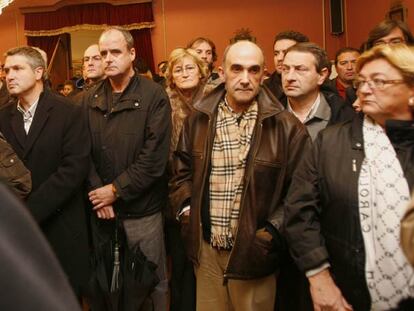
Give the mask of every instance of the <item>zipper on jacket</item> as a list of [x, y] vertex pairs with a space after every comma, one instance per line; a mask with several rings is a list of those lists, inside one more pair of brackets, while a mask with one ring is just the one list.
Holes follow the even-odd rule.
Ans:
[[[262, 125], [262, 121], [260, 121], [260, 125], [259, 126], [256, 134], [254, 138], [256, 142], [254, 146], [254, 149], [247, 164], [251, 163], [250, 164], [250, 167], [246, 167], [245, 173], [244, 177], [245, 183], [243, 187], [243, 195], [240, 202], [240, 206], [239, 219], [241, 218], [244, 204], [247, 187], [248, 187], [250, 178], [251, 172], [254, 168], [254, 163], [252, 162], [255, 158], [259, 148], [263, 124]], [[230, 252], [226, 266], [223, 276], [223, 285], [226, 285], [228, 282], [228, 276], [227, 271], [230, 259], [232, 255], [234, 248], [235, 247], [233, 247]], [[234, 245], [236, 245], [237, 238], [240, 226], [238, 224], [234, 240]], [[249, 169], [251, 167], [253, 169]], [[247, 171], [248, 168], [249, 170]]]

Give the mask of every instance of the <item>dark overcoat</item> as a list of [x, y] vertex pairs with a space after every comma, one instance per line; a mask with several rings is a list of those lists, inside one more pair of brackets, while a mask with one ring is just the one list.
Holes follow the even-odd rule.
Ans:
[[32, 174], [32, 191], [26, 201], [27, 206], [47, 238], [75, 290], [86, 281], [89, 275], [88, 243], [83, 187], [89, 168], [90, 142], [81, 108], [74, 105], [64, 98], [49, 91], [45, 90], [40, 97], [30, 129], [27, 136], [24, 129], [22, 114], [17, 110], [16, 102], [0, 110], [0, 129], [19, 157]]

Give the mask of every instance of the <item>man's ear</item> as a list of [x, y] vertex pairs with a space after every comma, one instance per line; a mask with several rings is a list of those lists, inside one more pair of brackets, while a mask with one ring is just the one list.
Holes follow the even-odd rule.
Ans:
[[45, 69], [42, 67], [38, 67], [34, 69], [34, 73], [35, 73], [36, 80], [42, 80], [43, 74], [44, 76]]
[[130, 55], [132, 63], [135, 59], [136, 55], [136, 53], [135, 48], [131, 48], [130, 51]]
[[319, 74], [318, 85], [322, 85], [327, 78], [328, 78], [329, 72], [328, 68], [324, 67], [326, 68], [323, 68]]
[[219, 77], [222, 78], [220, 79], [224, 81], [225, 75], [224, 70], [225, 69], [221, 66], [218, 67], [218, 71]]

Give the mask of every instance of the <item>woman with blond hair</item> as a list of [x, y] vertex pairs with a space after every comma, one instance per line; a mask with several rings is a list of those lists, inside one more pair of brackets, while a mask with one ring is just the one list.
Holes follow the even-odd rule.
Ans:
[[363, 114], [352, 121], [328, 128], [320, 133], [314, 145], [297, 169], [288, 196], [286, 207], [286, 235], [292, 255], [298, 267], [305, 273], [310, 284], [310, 292], [315, 310], [389, 310], [398, 307], [400, 302], [414, 296], [414, 271], [403, 254], [400, 244], [400, 221], [404, 214], [414, 185], [414, 129], [413, 112], [409, 105], [414, 104], [414, 50], [404, 45], [380, 45], [364, 53], [358, 60], [355, 86]]
[[[173, 127], [170, 148], [170, 159], [171, 159], [178, 142], [179, 136], [186, 117], [192, 112], [194, 103], [208, 92], [205, 87], [208, 71], [206, 64], [202, 61], [194, 50], [187, 48], [177, 48], [172, 51], [169, 57], [166, 75], [167, 93], [169, 97], [172, 110], [172, 123]], [[183, 243], [180, 232], [185, 228], [188, 217], [184, 212], [182, 215], [177, 215], [177, 211], [172, 211], [166, 221], [167, 243], [172, 262], [171, 287], [171, 310], [195, 310], [195, 279], [192, 265], [187, 258], [185, 252]], [[169, 169], [173, 170], [170, 160]], [[176, 219], [180, 219], [180, 223], [177, 223]]]
[[171, 151], [175, 150], [184, 120], [191, 112], [193, 103], [210, 91], [208, 90], [204, 90], [204, 85], [206, 81], [208, 72], [207, 66], [205, 64], [194, 50], [187, 48], [177, 48], [172, 51], [169, 57], [166, 75], [167, 93], [170, 100], [172, 111], [172, 120], [173, 126], [172, 141], [170, 149]]

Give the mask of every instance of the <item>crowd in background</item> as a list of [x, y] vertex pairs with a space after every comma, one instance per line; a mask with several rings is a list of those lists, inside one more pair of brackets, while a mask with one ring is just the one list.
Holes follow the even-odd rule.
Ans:
[[[360, 47], [342, 47], [331, 63], [325, 50], [298, 31], [288, 30], [277, 33], [273, 41], [275, 71], [271, 74], [265, 66], [263, 52], [248, 29], [243, 29], [231, 39], [219, 63], [214, 41], [201, 36], [190, 40], [187, 46], [174, 49], [167, 60], [160, 62], [155, 73], [136, 54], [131, 33], [120, 27], [110, 27], [84, 51], [81, 78], [74, 78], [56, 86], [48, 79], [46, 54], [36, 47], [15, 47], [5, 54], [0, 90], [0, 177], [13, 193], [0, 186], [0, 201], [24, 216], [6, 218], [22, 235], [5, 234], [3, 239], [13, 240], [14, 255], [0, 261], [6, 268], [0, 275], [11, 280], [0, 303], [2, 309], [65, 310], [80, 308], [97, 310], [192, 310], [414, 310], [413, 234], [411, 194], [414, 182], [414, 35], [402, 21], [386, 20], [379, 23]], [[29, 261], [32, 272], [15, 272]], [[45, 267], [51, 267], [48, 277], [42, 278]]]

